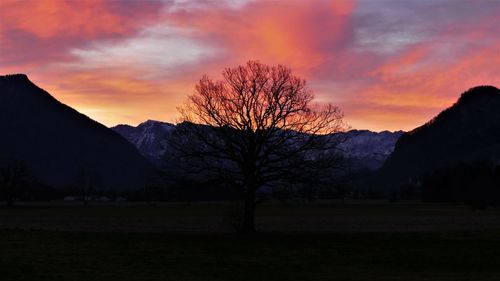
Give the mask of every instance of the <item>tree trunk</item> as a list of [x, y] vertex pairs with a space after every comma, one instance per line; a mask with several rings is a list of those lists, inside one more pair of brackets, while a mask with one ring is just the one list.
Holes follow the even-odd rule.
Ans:
[[255, 206], [255, 191], [251, 190], [248, 190], [245, 194], [244, 206], [242, 222], [239, 231], [241, 233], [251, 233], [256, 232], [255, 225], [254, 226]]

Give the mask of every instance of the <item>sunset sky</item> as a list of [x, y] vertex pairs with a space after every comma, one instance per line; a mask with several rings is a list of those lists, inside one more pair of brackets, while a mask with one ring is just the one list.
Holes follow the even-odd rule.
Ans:
[[480, 84], [500, 85], [500, 0], [436, 0], [256, 1], [235, 0], [191, 1], [114, 1], [96, 0], [86, 1], [26, 0], [20, 1], [0, 0], [0, 74], [26, 73], [32, 81], [52, 94], [58, 99], [108, 126], [124, 123], [135, 125], [148, 119], [174, 122], [178, 116], [176, 108], [194, 90], [194, 85], [204, 73], [217, 79], [224, 67], [242, 64], [249, 60], [258, 60], [267, 64], [286, 64], [297, 74], [307, 79], [310, 89], [315, 92], [317, 102], [331, 102], [342, 108], [348, 123], [352, 128], [378, 130], [409, 130], [423, 123], [454, 102], [462, 91]]

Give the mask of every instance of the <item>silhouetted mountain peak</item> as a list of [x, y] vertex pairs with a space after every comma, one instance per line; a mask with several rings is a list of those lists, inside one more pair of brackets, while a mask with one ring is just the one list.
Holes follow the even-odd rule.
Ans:
[[11, 74], [0, 76], [0, 80], [3, 81], [7, 81], [5, 80], [12, 81], [29, 81], [29, 80], [26, 74], [20, 73], [16, 74]]
[[[6, 75], [0, 76], [0, 86], [3, 87], [33, 87], [34, 85], [29, 79], [27, 75], [25, 74], [8, 74], [10, 75]], [[9, 91], [2, 91], [0, 94], [5, 95], [11, 93], [13, 93]]]
[[456, 104], [466, 104], [473, 101], [483, 100], [485, 101], [491, 99], [496, 99], [500, 98], [500, 93], [499, 89], [493, 86], [487, 85], [481, 85], [483, 86], [478, 86], [470, 89], [462, 94], [461, 96]]
[[472, 127], [473, 123], [482, 122], [485, 120], [489, 119], [493, 122], [497, 120], [500, 104], [500, 90], [493, 86], [478, 86], [470, 89], [463, 93], [455, 104], [444, 110], [435, 117], [425, 124], [403, 135], [401, 140], [404, 141], [407, 136], [416, 134], [426, 130], [428, 132], [434, 130], [445, 132], [452, 127], [461, 126], [465, 128], [468, 127]]
[[464, 163], [476, 161], [488, 161], [488, 159], [499, 159], [500, 155], [500, 90], [492, 86], [478, 86], [465, 91], [454, 105], [443, 111], [430, 121], [408, 133], [402, 135], [396, 144], [394, 152], [385, 163], [384, 167], [385, 171], [392, 171], [394, 177], [406, 178], [416, 176], [420, 176], [431, 171], [459, 163]]
[[0, 76], [0, 131], [3, 135], [0, 139], [0, 159], [15, 159], [26, 163], [41, 181], [48, 184], [60, 186], [72, 184], [76, 176], [83, 171], [91, 170], [100, 176], [103, 186], [116, 188], [139, 187], [144, 183], [144, 172], [149, 169], [149, 165], [144, 158], [140, 156], [136, 149], [120, 136], [108, 128], [58, 101], [48, 93], [31, 82], [26, 75], [22, 74]]
[[[43, 89], [39, 87], [34, 83], [30, 80], [26, 74], [10, 74], [8, 75], [0, 76], [0, 86], [2, 89], [0, 93], [3, 97], [9, 101], [14, 104], [22, 102], [33, 103], [42, 102], [46, 104], [55, 105], [62, 105], [68, 109], [79, 114], [77, 111], [70, 107], [65, 105], [52, 96], [47, 92]], [[6, 97], [7, 94], [10, 97]]]

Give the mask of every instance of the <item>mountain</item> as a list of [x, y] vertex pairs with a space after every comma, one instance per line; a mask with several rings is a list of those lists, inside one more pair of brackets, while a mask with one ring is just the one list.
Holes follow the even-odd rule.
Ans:
[[394, 152], [387, 160], [381, 172], [388, 178], [398, 181], [407, 181], [411, 178], [415, 180], [427, 174], [437, 170], [467, 163], [479, 162], [498, 163], [500, 156], [500, 93], [498, 88], [491, 86], [478, 86], [463, 93], [456, 103], [422, 126], [402, 135], [396, 144]]
[[[344, 133], [346, 141], [341, 144], [339, 148], [344, 154], [358, 168], [367, 168], [373, 170], [380, 168], [388, 156], [392, 153], [395, 144], [397, 140], [403, 133], [402, 131], [396, 132], [383, 131], [379, 133], [366, 130], [354, 130]], [[175, 130], [176, 126], [172, 124], [158, 121], [149, 120], [134, 127], [127, 125], [119, 125], [111, 128], [135, 145], [144, 157], [145, 156], [152, 163], [157, 166], [161, 166], [163, 155], [168, 152], [167, 141], [171, 133]]]
[[144, 186], [146, 170], [151, 168], [149, 163], [138, 153], [137, 149], [118, 134], [97, 122], [58, 101], [48, 93], [31, 82], [25, 74], [0, 76], [0, 131], [3, 135], [0, 139], [0, 159], [13, 159], [24, 162], [32, 171], [37, 178], [44, 183], [55, 186], [65, 186], [74, 184], [82, 175], [91, 173], [98, 181], [100, 186], [108, 188], [121, 189], [136, 188]]
[[346, 140], [339, 145], [339, 148], [343, 153], [346, 158], [351, 160], [355, 166], [372, 170], [376, 170], [380, 168], [392, 152], [397, 141], [404, 132], [402, 131], [391, 132], [387, 131], [379, 132], [374, 132], [367, 130], [352, 130], [344, 134], [346, 135]]
[[125, 138], [137, 148], [143, 156], [147, 158], [150, 162], [157, 166], [161, 165], [162, 157], [165, 153], [167, 148], [167, 140], [172, 131], [175, 130], [175, 125], [168, 123], [153, 120], [149, 120], [142, 123], [135, 127], [128, 125], [118, 125], [112, 128], [115, 131]]

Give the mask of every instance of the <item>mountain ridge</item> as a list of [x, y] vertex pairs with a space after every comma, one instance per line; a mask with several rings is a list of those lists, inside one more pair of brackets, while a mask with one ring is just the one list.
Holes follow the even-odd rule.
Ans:
[[[339, 151], [344, 151], [344, 155], [354, 164], [355, 168], [367, 168], [371, 170], [375, 170], [381, 167], [383, 163], [392, 151], [395, 143], [403, 131], [389, 132], [391, 131], [374, 132], [367, 130], [351, 130], [351, 131], [340, 133], [346, 135], [346, 141], [339, 145]], [[177, 125], [165, 122], [152, 120], [146, 120], [135, 127], [130, 125], [122, 124], [110, 128], [120, 134], [137, 147], [141, 154], [151, 161], [156, 166], [162, 166], [163, 156], [167, 151], [168, 138]]]
[[455, 103], [421, 126], [407, 133], [403, 134], [397, 142], [393, 153], [384, 164], [383, 171], [400, 180], [404, 180], [413, 177], [420, 177], [426, 173], [452, 165], [476, 161], [489, 161], [488, 158], [500, 159], [500, 90], [493, 86], [477, 86], [465, 91]]
[[92, 170], [100, 176], [101, 185], [116, 188], [133, 188], [142, 186], [144, 182], [145, 172], [150, 166], [146, 160], [138, 153], [136, 148], [132, 146], [118, 134], [105, 126], [59, 101], [44, 90], [36, 85], [24, 74], [0, 76], [0, 131], [4, 133], [4, 137], [0, 139], [0, 158], [7, 159], [11, 158], [25, 162], [42, 182], [56, 186], [62, 186], [74, 184], [76, 177], [85, 170]]

